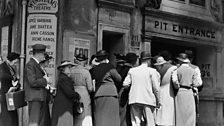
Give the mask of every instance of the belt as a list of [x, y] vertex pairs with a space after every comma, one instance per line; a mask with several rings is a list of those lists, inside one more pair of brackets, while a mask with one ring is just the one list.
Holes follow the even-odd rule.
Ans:
[[180, 88], [191, 89], [193, 88], [190, 86], [180, 85]]

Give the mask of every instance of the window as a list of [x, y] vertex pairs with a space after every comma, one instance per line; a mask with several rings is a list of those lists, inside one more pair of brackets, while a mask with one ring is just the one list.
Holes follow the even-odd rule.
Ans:
[[198, 6], [203, 6], [204, 8], [205, 4], [205, 0], [189, 0], [189, 3], [191, 4], [200, 5]]

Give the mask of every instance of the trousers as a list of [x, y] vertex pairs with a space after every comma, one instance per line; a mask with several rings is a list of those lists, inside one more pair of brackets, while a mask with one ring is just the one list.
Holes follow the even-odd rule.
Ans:
[[148, 126], [155, 126], [155, 108], [154, 106], [146, 105], [135, 103], [136, 104], [131, 104], [130, 106], [131, 118], [132, 126], [143, 126], [141, 125]]

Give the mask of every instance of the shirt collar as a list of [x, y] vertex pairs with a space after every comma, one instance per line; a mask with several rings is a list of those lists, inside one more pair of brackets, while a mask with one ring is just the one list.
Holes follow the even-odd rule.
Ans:
[[39, 61], [34, 57], [31, 57], [36, 61], [39, 65]]
[[188, 66], [190, 65], [185, 63], [180, 66]]

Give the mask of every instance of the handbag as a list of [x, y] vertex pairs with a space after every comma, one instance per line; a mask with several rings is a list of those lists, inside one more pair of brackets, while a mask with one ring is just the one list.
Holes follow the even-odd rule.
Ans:
[[25, 100], [25, 91], [23, 90], [19, 90], [14, 92], [9, 92], [4, 95], [6, 95], [6, 99], [7, 107], [8, 111], [12, 111], [25, 106], [27, 105], [27, 102]]
[[77, 101], [76, 100], [73, 104], [73, 114], [76, 115], [82, 114], [84, 111], [84, 106], [83, 102]]

